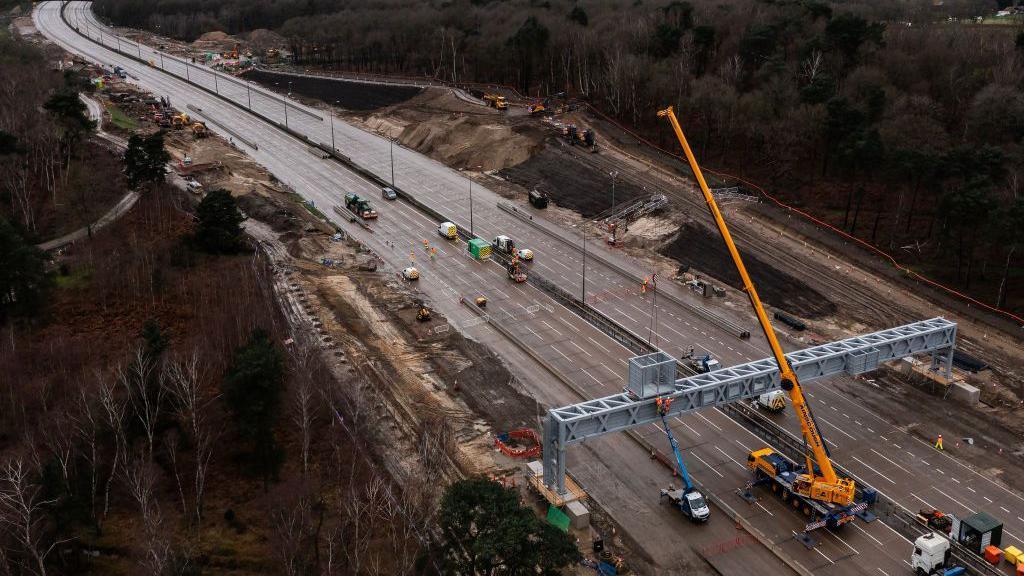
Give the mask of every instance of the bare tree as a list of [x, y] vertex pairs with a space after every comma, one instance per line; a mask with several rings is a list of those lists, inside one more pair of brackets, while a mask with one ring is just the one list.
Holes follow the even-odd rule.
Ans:
[[61, 413], [51, 418], [42, 427], [42, 434], [45, 445], [60, 467], [62, 479], [65, 491], [70, 494], [70, 466], [72, 462], [74, 446], [74, 437], [75, 433], [73, 427], [64, 425], [64, 423], [73, 419], [67, 411], [61, 411]]
[[109, 511], [110, 493], [113, 480], [120, 466], [125, 464], [127, 459], [126, 439], [124, 432], [124, 421], [126, 410], [126, 403], [116, 398], [116, 384], [102, 380], [99, 389], [101, 403], [114, 443], [114, 455], [104, 489], [104, 499], [103, 518], [106, 518]]
[[83, 455], [88, 465], [90, 513], [94, 523], [94, 529], [98, 532], [100, 526], [96, 508], [99, 468], [98, 436], [101, 426], [100, 416], [94, 404], [87, 395], [84, 387], [79, 389], [78, 406], [78, 415], [73, 421], [76, 434], [83, 445]]
[[307, 573], [311, 562], [309, 553], [314, 535], [313, 520], [313, 508], [308, 489], [304, 486], [291, 485], [283, 488], [283, 490], [295, 490], [291, 494], [287, 494], [281, 503], [270, 512], [270, 522], [273, 530], [275, 542], [274, 550], [282, 564], [284, 573], [289, 576], [296, 576]]
[[203, 368], [196, 352], [181, 362], [169, 362], [164, 368], [162, 384], [169, 392], [177, 415], [183, 422], [190, 434], [195, 452], [193, 484], [193, 509], [197, 526], [202, 517], [206, 480], [213, 453], [214, 446], [219, 433], [209, 428], [208, 421], [208, 408], [214, 397], [209, 399], [204, 386]]
[[32, 482], [29, 477], [29, 471], [19, 457], [7, 462], [0, 470], [0, 524], [24, 549], [31, 558], [33, 565], [23, 567], [32, 573], [42, 576], [47, 575], [46, 559], [56, 546], [68, 540], [56, 541], [49, 535], [45, 525], [44, 508], [54, 503], [54, 499], [46, 500], [40, 498], [41, 486]]
[[[291, 348], [292, 388], [291, 412], [293, 421], [299, 431], [301, 439], [302, 468], [303, 476], [308, 473], [309, 457], [313, 427], [318, 414], [315, 394], [322, 378], [319, 351], [315, 341], [310, 336], [297, 336], [295, 345]], [[313, 333], [299, 329], [298, 334]]]
[[126, 369], [118, 368], [118, 380], [125, 389], [134, 414], [143, 428], [147, 442], [147, 459], [152, 460], [156, 428], [162, 403], [166, 390], [165, 386], [157, 384], [154, 379], [155, 369], [153, 362], [141, 347], [136, 349], [132, 359]]

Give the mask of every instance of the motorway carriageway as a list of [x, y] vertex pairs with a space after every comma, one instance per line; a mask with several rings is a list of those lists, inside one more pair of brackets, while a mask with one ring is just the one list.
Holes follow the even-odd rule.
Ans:
[[[417, 266], [424, 272], [423, 284], [441, 286], [442, 297], [454, 301], [486, 285], [492, 313], [507, 311], [518, 319], [507, 322], [522, 340], [542, 354], [556, 369], [595, 396], [621, 390], [627, 352], [529, 287], [510, 284], [497, 266], [486, 266], [467, 259], [461, 247], [443, 244], [433, 231], [436, 224], [404, 204], [376, 201], [381, 217], [367, 243], [397, 267], [404, 265], [410, 246], [417, 252]], [[823, 426], [837, 459], [912, 510], [920, 506], [918, 500], [951, 512], [949, 504], [938, 500], [944, 495], [977, 509], [971, 502], [937, 486], [927, 487], [936, 475], [910, 467], [935, 465], [919, 453], [928, 448], [901, 431], [874, 420], [874, 426], [852, 427], [874, 417], [827, 386], [811, 386], [816, 402], [837, 412], [836, 417], [851, 421], [838, 430], [822, 407], [817, 412], [828, 421]], [[261, 145], [250, 154], [328, 214], [327, 206], [335, 205], [344, 191], [355, 191], [374, 200], [380, 197], [377, 189], [333, 163], [318, 159], [301, 143], [287, 138], [288, 145], [267, 146], [282, 141], [278, 131], [271, 137], [262, 123], [203, 94], [204, 116], [233, 118], [227, 124]], [[674, 432], [679, 436], [695, 475], [724, 495], [746, 480], [742, 464], [748, 449], [761, 443], [716, 411], [675, 423]], [[577, 252], [496, 209], [497, 196], [479, 186], [474, 186], [474, 225], [480, 236], [504, 231], [534, 249], [545, 277], [571, 284], [579, 281]], [[450, 214], [457, 202], [467, 213], [455, 212], [455, 221], [462, 224], [469, 222], [464, 195], [450, 191], [469, 186], [461, 175], [415, 153], [395, 147], [397, 184], [432, 206]], [[694, 344], [709, 346], [728, 364], [763, 356], [763, 352], [691, 317], [687, 311], [662, 300], [658, 304], [660, 344], [672, 353]], [[591, 260], [588, 264], [588, 286], [616, 297], [598, 304], [598, 308], [640, 335], [650, 327], [649, 302], [628, 288], [631, 281]], [[335, 120], [338, 149], [382, 175], [390, 175], [386, 141]], [[824, 569], [853, 555], [874, 556], [848, 534], [843, 543], [825, 537], [816, 558], [793, 552], [806, 566]], [[1020, 498], [976, 473], [964, 471], [958, 482], [970, 475], [971, 485], [963, 487], [1006, 509], [1013, 510], [1013, 498]], [[185, 108], [177, 95], [185, 93], [180, 82], [151, 83], [159, 73], [123, 58], [122, 66], [146, 77], [144, 84], [159, 94], [170, 94], [177, 107]], [[866, 533], [865, 542], [894, 551], [893, 562], [881, 570], [891, 573], [899, 569], [910, 545], [884, 546], [887, 528], [877, 523], [857, 529], [883, 530], [883, 534]], [[751, 507], [749, 517], [766, 516], [765, 531], [777, 540], [788, 536], [771, 510], [777, 503], [765, 494], [760, 507]], [[281, 98], [252, 88], [252, 108], [270, 117], [284, 118]], [[319, 111], [299, 112], [300, 107], [289, 102], [289, 126], [326, 131]], [[107, 45], [118, 41], [77, 3], [68, 19], [89, 25], [95, 38], [101, 28]], [[440, 251], [437, 264], [431, 263], [419, 247], [424, 236]], [[245, 97], [245, 89], [220, 75], [216, 88], [235, 91], [235, 98]], [[205, 77], [214, 89], [213, 75], [189, 65], [189, 76], [195, 81]], [[471, 319], [463, 309], [452, 315], [452, 306], [441, 306], [455, 323]], [[657, 445], [666, 443], [660, 430], [644, 430], [651, 440]], [[1004, 514], [982, 507], [1007, 522], [1008, 537], [1019, 533]], [[802, 521], [788, 512], [786, 528], [799, 527]], [[165, 55], [163, 62], [172, 71], [177, 61]], [[547, 302], [542, 311], [529, 312], [537, 302]], [[896, 472], [891, 477], [871, 476], [876, 471]], [[918, 460], [908, 460], [904, 450], [913, 449]], [[118, 58], [108, 52], [102, 61], [111, 62]], [[120, 39], [124, 50], [135, 45]], [[781, 419], [792, 428], [793, 417]], [[847, 449], [854, 460], [841, 455]], [[604, 258], [618, 258], [603, 251]]]

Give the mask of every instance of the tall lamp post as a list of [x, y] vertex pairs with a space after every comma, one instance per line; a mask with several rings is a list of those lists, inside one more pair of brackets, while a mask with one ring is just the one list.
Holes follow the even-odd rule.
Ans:
[[586, 284], [586, 220], [581, 224], [581, 228], [583, 240], [582, 263], [582, 280], [581, 301], [585, 304]]
[[389, 136], [390, 150], [391, 174], [391, 184], [393, 188], [395, 184], [394, 158], [393, 150], [393, 146], [395, 141], [395, 138]]
[[[332, 106], [330, 110], [331, 137], [332, 145], [332, 151], [336, 151], [335, 141], [334, 122], [334, 106]], [[338, 104], [338, 100], [334, 100], [334, 105]], [[393, 183], [393, 169], [392, 171], [392, 185]]]
[[[474, 230], [473, 209], [472, 184], [472, 178], [467, 175], [467, 179], [469, 180], [469, 196], [470, 218], [470, 222], [471, 234], [475, 236]], [[478, 170], [482, 168], [482, 166], [476, 166], [472, 167]]]
[[611, 195], [611, 207], [614, 208], [615, 204], [615, 189], [616, 179], [619, 174], [618, 170], [613, 170], [609, 172], [609, 174], [612, 180]]

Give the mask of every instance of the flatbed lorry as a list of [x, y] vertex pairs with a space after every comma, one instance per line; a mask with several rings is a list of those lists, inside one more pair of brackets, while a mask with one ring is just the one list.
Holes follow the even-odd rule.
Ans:
[[345, 204], [346, 208], [364, 220], [377, 218], [378, 214], [371, 206], [369, 201], [353, 193], [347, 193], [345, 196]]

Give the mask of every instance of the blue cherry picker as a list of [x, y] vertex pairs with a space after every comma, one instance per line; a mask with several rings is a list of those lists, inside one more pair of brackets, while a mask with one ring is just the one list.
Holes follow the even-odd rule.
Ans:
[[671, 398], [656, 398], [657, 410], [662, 420], [665, 432], [672, 447], [680, 475], [684, 484], [681, 489], [670, 488], [661, 490], [661, 498], [667, 498], [678, 507], [683, 514], [693, 522], [706, 522], [710, 516], [710, 511], [704, 496], [692, 483], [682, 459], [678, 446], [670, 427], [667, 417], [668, 410], [671, 403]]

